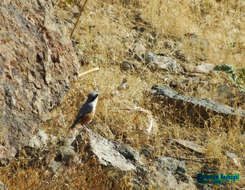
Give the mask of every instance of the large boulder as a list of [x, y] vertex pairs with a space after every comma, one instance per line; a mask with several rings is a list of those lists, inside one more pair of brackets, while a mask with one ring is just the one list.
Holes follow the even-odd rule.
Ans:
[[18, 149], [29, 142], [30, 137], [43, 121], [49, 119], [49, 113], [53, 108], [59, 104], [62, 98], [68, 91], [71, 84], [76, 78], [79, 67], [75, 53], [73, 49], [71, 41], [62, 21], [55, 16], [53, 5], [51, 0], [28, 0], [24, 1], [12, 0], [1, 0], [0, 3], [0, 93], [0, 140], [1, 146], [5, 146], [5, 151], [3, 156], [3, 151], [0, 152], [0, 158], [14, 156]]

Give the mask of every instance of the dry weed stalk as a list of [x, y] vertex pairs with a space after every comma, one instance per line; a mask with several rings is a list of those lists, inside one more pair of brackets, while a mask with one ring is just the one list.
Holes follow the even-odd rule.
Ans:
[[88, 0], [85, 0], [85, 1], [81, 9], [80, 10], [79, 15], [73, 29], [72, 30], [70, 37], [71, 38], [74, 32], [75, 28], [76, 28], [82, 13]]

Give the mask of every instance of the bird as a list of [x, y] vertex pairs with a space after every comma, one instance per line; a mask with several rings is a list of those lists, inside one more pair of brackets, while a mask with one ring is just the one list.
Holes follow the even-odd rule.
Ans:
[[97, 92], [93, 92], [89, 94], [87, 100], [82, 106], [78, 112], [78, 113], [74, 122], [70, 128], [71, 129], [75, 128], [75, 127], [79, 122], [81, 125], [85, 125], [91, 122], [92, 121], [95, 114], [97, 104], [98, 100], [98, 97], [99, 93]]

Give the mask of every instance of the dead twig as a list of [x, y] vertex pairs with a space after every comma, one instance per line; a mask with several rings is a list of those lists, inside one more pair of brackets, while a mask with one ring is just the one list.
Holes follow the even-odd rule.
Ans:
[[98, 71], [99, 69], [99, 67], [95, 67], [97, 68], [94, 68], [85, 72], [81, 73], [80, 73], [78, 77], [80, 77], [84, 75], [88, 74], [92, 72]]
[[75, 24], [72, 30], [70, 37], [71, 38], [74, 32], [75, 28], [76, 28], [82, 13], [88, 0], [85, 0], [85, 1], [81, 9], [80, 10], [79, 15]]

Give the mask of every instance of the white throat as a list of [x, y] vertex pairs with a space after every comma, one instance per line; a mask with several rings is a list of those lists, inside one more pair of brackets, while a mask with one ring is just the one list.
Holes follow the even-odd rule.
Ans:
[[90, 103], [93, 107], [94, 111], [95, 110], [97, 105], [98, 99], [98, 95], [95, 100]]

